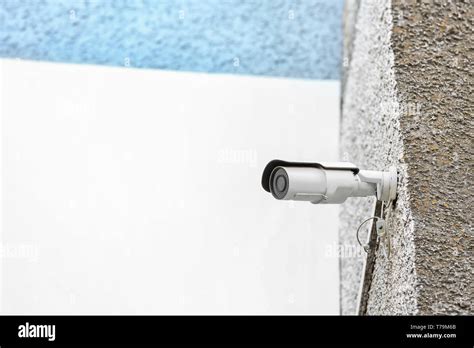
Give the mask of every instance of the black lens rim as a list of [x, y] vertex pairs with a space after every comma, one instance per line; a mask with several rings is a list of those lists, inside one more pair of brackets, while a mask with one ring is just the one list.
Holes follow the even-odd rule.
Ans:
[[[272, 194], [275, 198], [280, 200], [284, 198], [287, 194], [289, 189], [290, 182], [289, 181], [289, 177], [286, 170], [282, 167], [278, 167], [274, 168], [270, 176], [269, 182], [270, 190]], [[286, 183], [284, 191], [279, 191], [277, 188], [277, 179], [280, 177], [284, 177]]]

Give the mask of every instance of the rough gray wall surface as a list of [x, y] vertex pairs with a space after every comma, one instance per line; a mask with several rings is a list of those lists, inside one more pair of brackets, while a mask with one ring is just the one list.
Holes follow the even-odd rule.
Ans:
[[354, 38], [356, 18], [357, 18], [358, 8], [360, 4], [360, 0], [346, 0], [344, 4], [343, 19], [343, 48], [342, 66], [341, 83], [341, 90], [344, 91], [346, 79], [348, 74], [347, 73], [349, 67], [349, 63], [351, 59], [352, 49]]
[[[472, 176], [469, 171], [472, 166], [472, 75], [468, 68], [470, 21], [472, 17], [472, 6], [467, 1], [444, 5], [431, 2], [422, 5], [409, 0], [362, 0], [357, 11], [352, 43], [345, 43], [345, 50], [352, 50], [343, 94], [341, 137], [342, 158], [356, 163], [362, 168], [383, 170], [394, 164], [399, 171], [398, 198], [387, 212], [387, 229], [390, 233], [391, 253], [388, 258], [384, 252], [384, 240], [380, 241], [369, 291], [367, 314], [441, 314], [472, 313], [473, 285], [473, 236], [470, 230], [472, 195]], [[373, 200], [354, 199], [344, 204], [341, 211], [341, 310], [343, 314], [354, 314], [356, 310], [364, 253], [343, 253], [356, 245], [355, 232], [361, 221], [373, 214]], [[371, 227], [367, 224], [364, 233]]]
[[395, 75], [397, 83], [399, 100], [406, 105], [416, 105], [411, 111], [403, 113], [400, 119], [409, 179], [408, 188], [415, 226], [415, 264], [417, 274], [418, 308], [420, 314], [440, 314], [473, 313], [474, 287], [473, 271], [474, 259], [474, 238], [471, 230], [473, 197], [473, 177], [470, 171], [473, 166], [473, 78], [471, 62], [473, 54], [472, 35], [474, 13], [471, 1], [440, 1], [417, 4], [413, 1], [395, 0], [392, 6], [400, 14], [395, 18], [392, 41], [395, 58]]
[[[399, 126], [400, 110], [397, 98], [394, 71], [394, 58], [390, 42], [391, 38], [392, 20], [389, 0], [379, 1], [362, 1], [358, 10], [351, 59], [344, 93], [341, 146], [343, 158], [357, 164], [362, 168], [383, 170], [394, 164], [400, 171], [400, 176], [397, 201], [393, 209], [389, 211], [388, 229], [391, 234], [392, 251], [389, 260], [384, 255], [382, 246], [377, 252], [374, 276], [369, 294], [368, 312], [382, 314], [407, 314], [416, 312], [413, 230], [413, 226], [406, 189], [406, 175], [403, 164], [403, 145]], [[359, 253], [342, 253], [341, 264], [341, 308], [343, 314], [354, 314], [356, 310], [364, 253], [359, 247]], [[342, 206], [340, 240], [343, 250], [353, 250], [356, 243], [355, 233], [358, 226], [364, 219], [373, 215], [374, 200], [359, 198], [348, 201]], [[366, 224], [360, 239], [364, 240], [371, 224]]]

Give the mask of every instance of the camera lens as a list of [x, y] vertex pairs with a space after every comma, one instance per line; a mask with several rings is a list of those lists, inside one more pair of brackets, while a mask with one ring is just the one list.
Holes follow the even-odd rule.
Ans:
[[285, 169], [280, 167], [276, 167], [273, 171], [270, 177], [270, 185], [271, 191], [274, 197], [278, 199], [283, 199], [286, 195], [288, 191], [289, 181], [288, 175]]
[[283, 192], [285, 190], [287, 183], [285, 177], [283, 175], [279, 175], [275, 180], [276, 180], [276, 187], [278, 192]]

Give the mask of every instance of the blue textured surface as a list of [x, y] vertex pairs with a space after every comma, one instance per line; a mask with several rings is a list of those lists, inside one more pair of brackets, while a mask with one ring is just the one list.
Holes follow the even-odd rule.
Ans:
[[0, 56], [39, 60], [192, 71], [246, 74], [321, 79], [338, 79], [341, 54], [341, 27], [343, 0], [235, 0], [115, 1], [110, 0], [72, 1], [42, 1], [0, 0]]

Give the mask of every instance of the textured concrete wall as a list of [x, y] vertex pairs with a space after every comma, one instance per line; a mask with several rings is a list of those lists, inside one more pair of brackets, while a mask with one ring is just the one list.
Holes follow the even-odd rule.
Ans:
[[[344, 4], [343, 17], [343, 39], [342, 41], [344, 49], [343, 48], [342, 65], [341, 88], [344, 91], [345, 83], [347, 78], [347, 74], [352, 53], [352, 49], [354, 40], [355, 26], [360, 1], [356, 0], [346, 0]], [[341, 101], [343, 96], [341, 95]]]
[[4, 57], [79, 63], [97, 64], [219, 73], [247, 74], [319, 79], [339, 79], [341, 32], [343, 0], [306, 0], [302, 1], [284, 0], [160, 0], [116, 0], [72, 1], [68, 0], [24, 1], [0, 1], [0, 43], [0, 56]]
[[[399, 171], [398, 199], [387, 213], [387, 222], [392, 247], [389, 258], [384, 253], [384, 242], [379, 244], [367, 301], [367, 314], [443, 314], [472, 313], [473, 289], [474, 240], [470, 224], [472, 199], [473, 133], [472, 76], [469, 65], [472, 6], [469, 2], [424, 1], [418, 4], [414, 1], [362, 0], [358, 6], [349, 6], [345, 9], [356, 11], [353, 40], [345, 43], [345, 51], [351, 51], [343, 94], [341, 139], [342, 157], [366, 168], [384, 169], [394, 163]], [[341, 309], [344, 314], [355, 313], [364, 254], [348, 255], [343, 253], [341, 260]], [[344, 205], [341, 211], [340, 242], [344, 250], [356, 244], [355, 233], [360, 221], [372, 215], [373, 203], [364, 199], [355, 199]]]

